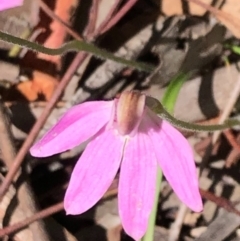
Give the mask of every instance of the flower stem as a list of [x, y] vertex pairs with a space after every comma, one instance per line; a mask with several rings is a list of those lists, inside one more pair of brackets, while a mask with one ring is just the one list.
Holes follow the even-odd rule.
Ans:
[[154, 239], [154, 229], [156, 220], [157, 210], [159, 199], [160, 188], [162, 179], [162, 173], [160, 169], [161, 168], [158, 168], [157, 173], [157, 178], [156, 189], [155, 196], [154, 205], [149, 218], [147, 231], [142, 239], [142, 241], [153, 241]]
[[45, 47], [34, 42], [19, 38], [4, 32], [0, 31], [0, 39], [6, 42], [15, 44], [16, 45], [27, 48], [28, 49], [50, 55], [61, 55], [67, 52], [72, 51], [83, 51], [94, 55], [102, 59], [108, 59], [124, 65], [142, 70], [147, 72], [151, 72], [154, 70], [154, 66], [151, 65], [146, 63], [138, 62], [132, 60], [128, 60], [117, 56], [103, 49], [99, 48], [92, 44], [84, 41], [73, 40], [63, 45], [59, 48], [54, 49]]
[[162, 119], [166, 120], [172, 124], [174, 126], [183, 129], [191, 131], [208, 131], [210, 132], [219, 130], [223, 130], [236, 126], [240, 125], [240, 121], [236, 119], [231, 119], [224, 122], [226, 123], [215, 125], [201, 125], [190, 123], [183, 121], [177, 119], [167, 112], [164, 108], [160, 102], [158, 102], [158, 106], [154, 108], [154, 110]]
[[178, 95], [182, 86], [186, 81], [189, 78], [190, 74], [182, 73], [180, 73], [176, 75], [171, 81], [165, 92], [163, 97], [162, 100], [163, 105], [169, 113], [173, 113], [174, 112], [174, 108], [178, 97]]

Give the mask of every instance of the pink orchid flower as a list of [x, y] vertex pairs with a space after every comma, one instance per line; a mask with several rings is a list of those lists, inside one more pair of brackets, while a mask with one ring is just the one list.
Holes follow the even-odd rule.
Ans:
[[188, 142], [181, 133], [167, 122], [161, 119], [145, 105], [146, 96], [138, 92], [123, 92], [120, 97], [111, 101], [94, 101], [81, 104], [70, 109], [51, 130], [47, 132], [45, 136], [32, 147], [30, 151], [33, 156], [40, 157], [45, 157], [68, 150], [89, 139], [89, 143], [82, 154], [74, 169], [65, 195], [64, 204], [65, 209], [68, 214], [80, 214], [86, 211], [96, 204], [108, 189], [120, 167], [120, 177], [118, 190], [119, 208], [119, 213], [125, 232], [136, 240], [140, 239], [146, 232], [149, 216], [153, 206], [156, 187], [157, 164], [158, 163], [166, 178], [181, 201], [194, 211], [199, 212], [203, 209], [202, 201], [199, 191], [196, 169], [191, 148]]
[[23, 0], [0, 0], [0, 11], [6, 10], [12, 8], [20, 6], [23, 4]]

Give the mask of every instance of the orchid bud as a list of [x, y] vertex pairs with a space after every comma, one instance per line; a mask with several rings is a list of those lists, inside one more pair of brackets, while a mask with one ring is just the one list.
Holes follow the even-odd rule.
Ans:
[[138, 128], [142, 116], [144, 111], [146, 96], [140, 93], [141, 92], [132, 91], [128, 91], [121, 94], [117, 104], [116, 116], [117, 118], [117, 126], [118, 130], [121, 135], [127, 135], [131, 133]]

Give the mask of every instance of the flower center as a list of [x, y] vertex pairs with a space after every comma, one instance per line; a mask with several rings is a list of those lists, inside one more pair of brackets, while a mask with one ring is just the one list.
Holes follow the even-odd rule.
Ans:
[[120, 134], [123, 135], [134, 135], [141, 121], [142, 116], [144, 111], [145, 103], [145, 99], [146, 99], [145, 95], [137, 91], [128, 91], [122, 93], [117, 103], [116, 114], [117, 129]]

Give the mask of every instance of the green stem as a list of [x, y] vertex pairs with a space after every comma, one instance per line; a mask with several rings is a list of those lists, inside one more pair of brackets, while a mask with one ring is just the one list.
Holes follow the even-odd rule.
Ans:
[[165, 110], [161, 103], [159, 102], [157, 107], [154, 108], [154, 110], [162, 119], [166, 120], [176, 127], [187, 130], [192, 131], [209, 131], [209, 132], [231, 128], [234, 126], [240, 125], [240, 121], [239, 121], [235, 119], [227, 120], [225, 123], [216, 125], [200, 125], [186, 122], [179, 120], [175, 118]]
[[165, 107], [169, 113], [173, 113], [174, 111], [174, 107], [179, 93], [182, 86], [189, 77], [190, 76], [189, 74], [181, 73], [179, 74], [177, 74], [171, 81], [166, 90], [162, 99], [162, 102]]
[[[162, 102], [166, 108], [170, 113], [173, 113], [174, 108], [178, 95], [179, 92], [183, 84], [186, 80], [188, 76], [187, 74], [180, 73], [173, 79], [172, 80], [166, 91], [162, 100]], [[157, 176], [156, 191], [155, 196], [153, 209], [152, 209], [148, 223], [148, 227], [146, 233], [143, 238], [142, 241], [153, 241], [154, 239], [154, 229], [156, 221], [157, 209], [159, 201], [159, 196], [162, 179], [162, 173], [160, 169], [158, 167]], [[159, 101], [151, 97], [147, 97], [147, 102], [148, 102], [150, 106], [159, 108], [159, 104], [161, 105]]]
[[158, 167], [157, 174], [157, 180], [155, 196], [154, 205], [149, 218], [147, 231], [142, 239], [142, 241], [153, 241], [154, 237], [154, 230], [156, 219], [158, 205], [159, 199], [160, 190], [162, 178], [162, 173], [160, 169]]
[[100, 58], [105, 59], [113, 60], [114, 61], [130, 67], [136, 68], [147, 72], [151, 72], [154, 70], [154, 66], [145, 63], [133, 61], [131, 60], [127, 60], [123, 58], [115, 56], [115, 55], [105, 50], [101, 49], [97, 47], [92, 44], [82, 41], [75, 40], [67, 43], [59, 48], [55, 49], [48, 48], [33, 42], [13, 36], [6, 33], [0, 31], [0, 39], [7, 42], [15, 44], [28, 49], [50, 55], [61, 55], [67, 52], [72, 51], [84, 51], [92, 54]]
[[[158, 100], [148, 96], [146, 100], [149, 107], [163, 119], [167, 120], [169, 122], [173, 125], [180, 128], [193, 131], [212, 131], [221, 130], [233, 127], [233, 126], [240, 125], [240, 121], [236, 120], [227, 120], [224, 124], [220, 125], [199, 125], [186, 122], [176, 119], [168, 112], [169, 110], [172, 114], [175, 105], [178, 94], [185, 79], [185, 75], [180, 75], [176, 78], [175, 85], [170, 86], [168, 91], [166, 91], [164, 96], [163, 101], [165, 107], [168, 111], [166, 111], [163, 106]], [[159, 200], [160, 185], [162, 180], [162, 174], [160, 169], [158, 169], [157, 180], [157, 189], [155, 198], [154, 202], [154, 206], [149, 219], [147, 231], [141, 241], [153, 241], [154, 237], [154, 230], [156, 218], [158, 202]]]

